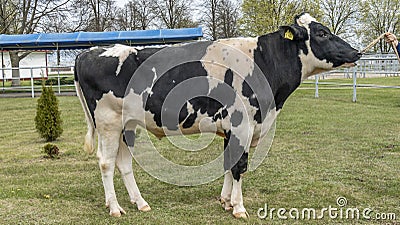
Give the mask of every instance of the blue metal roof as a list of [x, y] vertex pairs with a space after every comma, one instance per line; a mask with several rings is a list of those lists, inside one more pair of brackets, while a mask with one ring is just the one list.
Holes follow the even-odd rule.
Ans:
[[164, 44], [195, 40], [196, 40], [203, 36], [201, 27], [196, 28], [169, 29], [153, 30], [118, 31], [108, 32], [85, 32], [63, 33], [41, 33], [17, 35], [0, 35], [0, 50], [48, 50], [85, 48], [97, 45], [103, 45], [119, 43], [121, 44], [134, 45]]

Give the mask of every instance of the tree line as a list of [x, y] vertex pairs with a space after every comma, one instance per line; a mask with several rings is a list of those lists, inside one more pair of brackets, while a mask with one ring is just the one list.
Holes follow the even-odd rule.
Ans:
[[[303, 0], [195, 0], [128, 0], [122, 5], [114, 0], [0, 0], [0, 34], [25, 34], [41, 32], [109, 31], [122, 30], [140, 30], [170, 28], [169, 29], [202, 26], [206, 38], [212, 40], [242, 36], [255, 36], [274, 31], [280, 26], [293, 23], [294, 16], [302, 12], [308, 12], [326, 25], [335, 33], [360, 48], [388, 30], [394, 33], [399, 32], [400, 6], [400, 0]], [[12, 67], [18, 67], [19, 61], [29, 53], [22, 52], [10, 52]], [[382, 41], [371, 51], [380, 52], [389, 52], [391, 47]]]

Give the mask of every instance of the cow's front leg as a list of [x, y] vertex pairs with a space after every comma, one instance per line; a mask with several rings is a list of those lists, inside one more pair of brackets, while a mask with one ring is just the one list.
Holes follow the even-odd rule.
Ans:
[[244, 152], [241, 158], [231, 170], [232, 171], [233, 181], [231, 200], [231, 204], [233, 205], [233, 214], [235, 218], [248, 218], [249, 216], [243, 204], [242, 187], [243, 173], [247, 171], [248, 156], [248, 152]]
[[[248, 153], [249, 145], [249, 141], [245, 139], [249, 137], [243, 134], [245, 133], [239, 133], [236, 135], [231, 135], [231, 132], [226, 132], [226, 139], [224, 143], [225, 148], [224, 153], [224, 168], [226, 172], [225, 174], [224, 183], [221, 194], [221, 202], [225, 210], [233, 208], [233, 214], [235, 218], [248, 218], [248, 214], [243, 204], [242, 189], [242, 177], [243, 173], [247, 171]], [[240, 137], [245, 138], [241, 142]], [[245, 146], [242, 146], [241, 143], [245, 143]]]
[[151, 211], [151, 209], [147, 202], [143, 199], [140, 192], [135, 180], [132, 167], [132, 156], [129, 150], [127, 144], [131, 149], [133, 146], [135, 135], [134, 131], [126, 131], [124, 135], [125, 135], [125, 143], [123, 140], [122, 135], [121, 137], [119, 149], [116, 163], [118, 168], [120, 172], [126, 188], [130, 197], [131, 204], [136, 204], [139, 210], [143, 212]]
[[119, 204], [117, 200], [115, 191], [114, 187], [113, 178], [115, 166], [119, 145], [119, 141], [121, 133], [114, 131], [104, 131], [106, 132], [99, 131], [98, 139], [99, 147], [97, 155], [99, 159], [99, 164], [102, 176], [103, 186], [104, 186], [106, 206], [110, 209], [110, 215], [117, 217], [121, 216], [121, 213], [125, 214], [125, 212]]

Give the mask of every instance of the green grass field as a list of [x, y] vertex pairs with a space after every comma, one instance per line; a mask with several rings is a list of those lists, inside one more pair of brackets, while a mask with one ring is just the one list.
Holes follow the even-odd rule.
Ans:
[[[299, 89], [290, 97], [278, 118], [275, 138], [268, 156], [256, 171], [247, 173], [244, 180], [244, 203], [250, 215], [250, 220], [235, 220], [230, 212], [224, 212], [217, 201], [222, 185], [222, 177], [208, 184], [192, 187], [180, 187], [164, 183], [150, 176], [134, 163], [135, 177], [143, 196], [149, 203], [153, 210], [147, 213], [141, 213], [131, 204], [118, 172], [115, 177], [115, 185], [120, 205], [128, 212], [120, 218], [110, 218], [104, 204], [104, 193], [96, 157], [83, 151], [83, 142], [86, 129], [83, 113], [77, 97], [59, 97], [62, 113], [64, 133], [56, 143], [62, 153], [60, 159], [45, 159], [41, 149], [45, 144], [35, 132], [33, 121], [37, 99], [24, 98], [18, 99], [0, 99], [0, 224], [400, 224], [400, 89], [358, 89], [358, 103], [351, 103], [352, 89], [328, 90], [320, 89], [320, 98], [315, 100], [313, 90]], [[310, 220], [279, 219], [275, 211], [274, 219], [258, 219], [257, 210], [267, 204], [269, 208], [301, 209], [312, 208], [319, 210], [330, 206], [340, 208], [336, 203], [336, 199], [341, 196], [347, 198], [347, 205], [343, 208], [373, 209], [371, 216], [393, 213], [397, 216], [396, 220], [330, 219], [326, 212], [324, 219]], [[177, 151], [164, 139], [155, 143], [178, 162], [202, 162], [222, 149], [222, 140], [218, 139], [210, 145], [204, 157], [184, 154]], [[399, 85], [399, 78], [381, 79], [364, 80], [363, 82], [391, 85]]]

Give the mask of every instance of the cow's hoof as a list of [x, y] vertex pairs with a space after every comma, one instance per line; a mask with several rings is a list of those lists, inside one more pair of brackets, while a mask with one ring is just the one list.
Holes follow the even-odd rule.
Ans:
[[125, 210], [121, 207], [118, 205], [118, 209], [113, 211], [110, 210], [110, 215], [113, 217], [119, 217], [123, 214], [126, 214]]
[[222, 197], [219, 199], [219, 200], [221, 204], [221, 205], [224, 209], [225, 211], [229, 211], [233, 209], [233, 206], [229, 203], [227, 203], [231, 201], [226, 202]]
[[240, 212], [236, 213], [233, 213], [233, 216], [237, 219], [247, 219], [249, 218], [249, 214], [246, 212]]
[[148, 205], [145, 206], [140, 209], [138, 210], [142, 212], [147, 212], [151, 211], [151, 207]]
[[233, 210], [233, 206], [231, 204], [227, 203], [223, 204], [222, 203], [222, 207], [223, 207], [225, 211], [229, 211]]
[[[139, 211], [144, 212], [146, 212], [151, 211], [151, 207], [149, 206], [147, 202], [144, 201], [144, 205], [145, 204], [142, 208], [139, 208], [139, 205], [137, 206]], [[136, 201], [132, 200], [131, 199], [131, 203], [134, 205], [137, 205]], [[143, 205], [142, 203], [141, 205]]]
[[121, 217], [121, 213], [119, 212], [110, 212], [110, 215], [113, 217]]
[[233, 207], [231, 206], [226, 206], [228, 207], [224, 207], [225, 212], [226, 211], [230, 211], [233, 210]]

